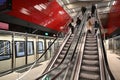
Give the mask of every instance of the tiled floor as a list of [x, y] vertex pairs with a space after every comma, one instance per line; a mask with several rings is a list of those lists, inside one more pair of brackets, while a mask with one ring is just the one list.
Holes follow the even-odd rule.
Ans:
[[111, 71], [113, 74], [115, 78], [115, 80], [120, 80], [120, 56], [119, 56], [111, 51], [109, 50], [107, 50], [107, 54], [109, 66], [111, 70]]
[[[35, 78], [41, 75], [45, 68], [46, 68], [49, 61], [50, 60], [43, 62], [40, 63], [40, 66], [37, 66], [30, 71], [27, 75], [24, 75], [26, 76], [21, 79], [19, 80], [35, 80]], [[16, 71], [18, 72], [14, 72], [4, 76], [0, 77], [0, 80], [16, 80], [22, 75], [26, 73], [23, 71]]]

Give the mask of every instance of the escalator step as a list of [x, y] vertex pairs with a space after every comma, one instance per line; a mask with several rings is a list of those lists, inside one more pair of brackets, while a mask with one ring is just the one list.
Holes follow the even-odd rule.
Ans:
[[85, 38], [89, 40], [89, 39], [92, 40], [90, 39], [95, 40], [96, 40], [96, 37], [93, 37], [89, 38], [91, 37], [87, 38], [89, 37]]
[[96, 40], [94, 39], [86, 39], [86, 41], [92, 42], [96, 42]]
[[81, 70], [84, 71], [90, 71], [88, 72], [92, 71], [95, 72], [99, 72], [99, 67], [97, 66], [90, 66], [82, 65], [82, 66]]
[[97, 50], [97, 47], [89, 47], [85, 46], [85, 49], [92, 50]]
[[62, 58], [64, 58], [64, 55], [59, 55], [60, 60]]
[[92, 43], [96, 43], [98, 41], [95, 40], [93, 41], [87, 41], [85, 42]]
[[61, 55], [65, 55], [66, 51], [67, 50], [62, 50], [61, 53]]
[[97, 50], [92, 51], [88, 50], [85, 50], [84, 53], [85, 54], [95, 55], [99, 53], [98, 52]]
[[100, 80], [100, 78], [99, 74], [94, 74], [82, 72], [81, 71], [80, 78], [79, 80]]
[[94, 36], [85, 36], [88, 38], [97, 38]]
[[70, 44], [72, 42], [69, 41], [65, 44]]
[[55, 60], [59, 63], [63, 60], [61, 59], [60, 59]]
[[67, 50], [68, 48], [69, 47], [64, 47], [63, 50]]
[[99, 62], [96, 60], [83, 60], [82, 64], [87, 65], [94, 65], [92, 66], [97, 65], [95, 66], [99, 65]]
[[97, 44], [87, 44], [89, 43], [85, 44], [85, 46], [92, 46], [90, 47], [94, 46], [93, 47], [97, 46]]
[[83, 59], [90, 60], [90, 59], [93, 60], [98, 60], [99, 56], [98, 58], [98, 55], [83, 55]]

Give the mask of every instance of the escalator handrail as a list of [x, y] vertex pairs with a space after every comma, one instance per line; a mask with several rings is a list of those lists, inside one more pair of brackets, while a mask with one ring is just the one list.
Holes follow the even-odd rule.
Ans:
[[[96, 16], [100, 24], [100, 27], [98, 29], [100, 33], [99, 37], [100, 37], [102, 49], [103, 51], [103, 59], [105, 64], [103, 65], [106, 65], [107, 70], [110, 76], [111, 80], [115, 80], [115, 79], [111, 71], [110, 70], [109, 65], [107, 59], [105, 47], [103, 41], [101, 28], [103, 28], [98, 14], [98, 11], [96, 11]], [[106, 72], [106, 71], [105, 70], [105, 72]], [[107, 75], [106, 76], [107, 78]]]
[[16, 80], [20, 80], [21, 79], [29, 73], [33, 67], [37, 64], [40, 59], [42, 59], [42, 58], [46, 53], [47, 55], [47, 52], [54, 43], [59, 37], [60, 32], [56, 33], [59, 35], [57, 36], [56, 37], [53, 41], [44, 52], [38, 59], [33, 62], [31, 66], [28, 70], [29, 71], [26, 71], [23, 75], [16, 79]]

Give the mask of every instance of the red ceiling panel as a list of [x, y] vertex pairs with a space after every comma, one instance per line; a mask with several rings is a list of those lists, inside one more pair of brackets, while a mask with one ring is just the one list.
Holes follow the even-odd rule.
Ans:
[[116, 5], [113, 5], [111, 9], [109, 14], [108, 25], [107, 24], [108, 30], [108, 34], [110, 34], [116, 30], [116, 29], [120, 28], [120, 1], [118, 0], [117, 0], [115, 4]]
[[50, 28], [57, 31], [60, 31], [60, 27], [63, 26], [65, 26], [66, 22], [67, 24], [68, 22], [71, 18], [65, 11], [56, 1], [57, 0], [52, 0], [54, 1], [50, 2], [47, 0], [13, 0], [12, 4], [13, 8], [12, 11], [11, 11], [6, 14], [12, 15], [10, 16], [14, 16], [16, 17], [27, 21], [33, 23], [44, 26], [45, 27]]

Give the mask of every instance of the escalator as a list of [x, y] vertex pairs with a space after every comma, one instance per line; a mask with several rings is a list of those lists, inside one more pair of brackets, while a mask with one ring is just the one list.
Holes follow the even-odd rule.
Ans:
[[86, 39], [84, 49], [82, 61], [81, 65], [81, 69], [79, 74], [80, 76], [79, 75], [79, 80], [100, 80], [100, 71], [99, 58], [98, 49], [96, 36], [95, 38], [94, 35], [88, 33], [86, 37]]
[[78, 53], [77, 55], [78, 44], [80, 44], [80, 38], [82, 34], [81, 34], [83, 26], [84, 26], [85, 22], [87, 19], [87, 11], [86, 14], [85, 14], [83, 19], [79, 28], [75, 28], [74, 34], [69, 34], [64, 42], [61, 46], [59, 50], [57, 51], [58, 53], [54, 56], [53, 57], [47, 66], [46, 70], [44, 71], [42, 75], [36, 78], [36, 80], [44, 80], [46, 76], [49, 76], [50, 80], [70, 80], [70, 78], [71, 78], [74, 71], [75, 60], [76, 61], [77, 61], [77, 57]]

